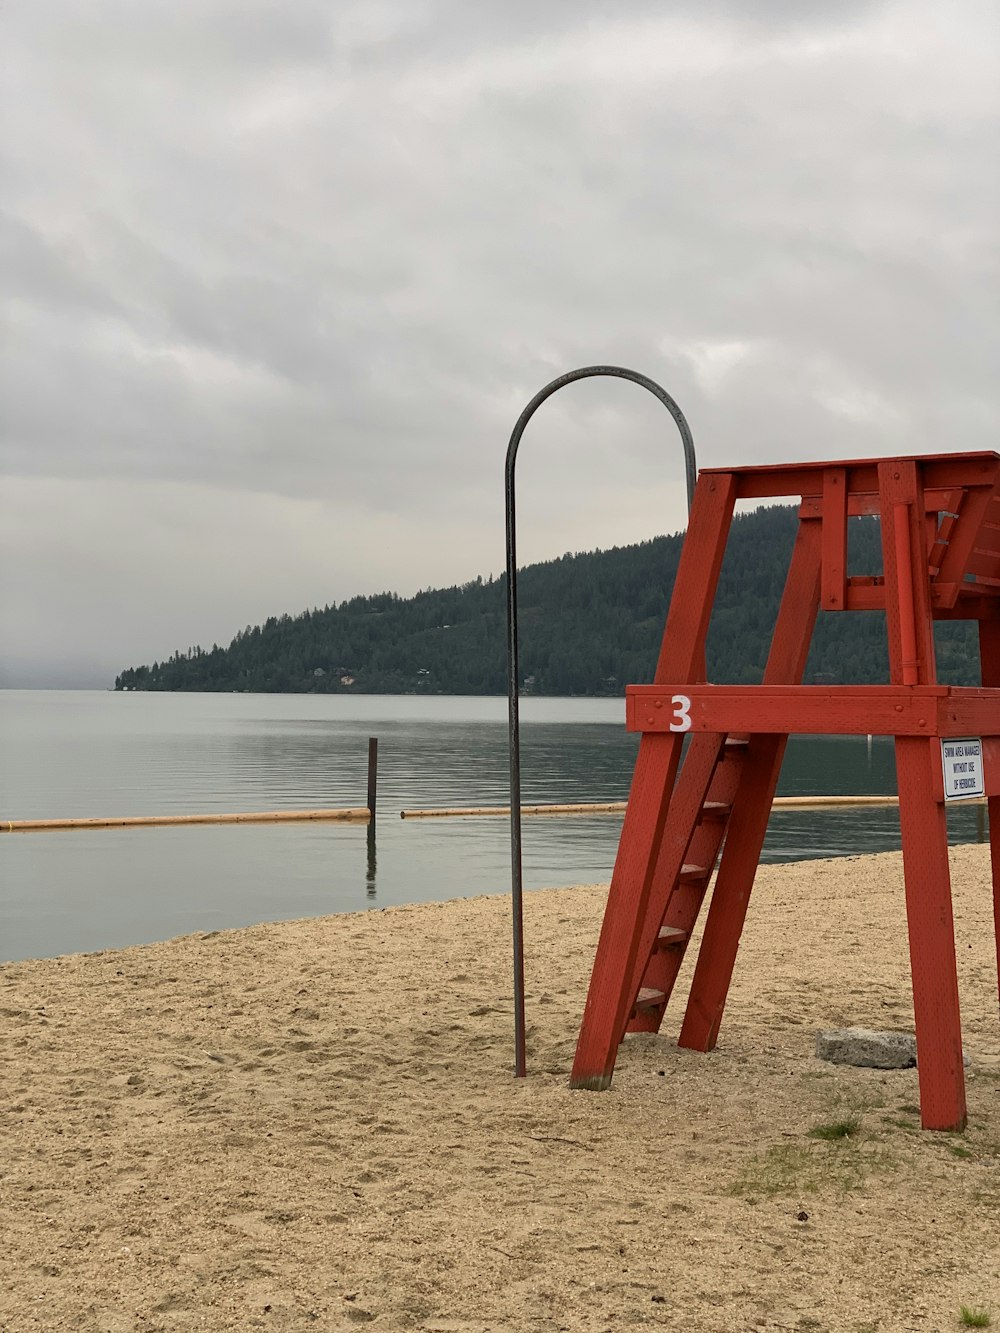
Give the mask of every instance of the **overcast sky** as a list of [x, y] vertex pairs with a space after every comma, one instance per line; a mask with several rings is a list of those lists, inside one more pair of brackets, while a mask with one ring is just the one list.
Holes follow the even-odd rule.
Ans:
[[[703, 465], [997, 447], [1000, 10], [995, 0], [675, 0], [671, 3], [493, 0], [7, 0], [2, 174], [5, 289], [0, 565], [0, 684], [110, 685], [117, 671], [196, 644], [226, 643], [245, 624], [370, 592], [450, 585], [503, 569], [503, 460], [512, 425], [528, 399], [554, 375], [595, 362], [623, 363], [657, 379], [683, 406]], [[523, 562], [677, 531], [685, 519], [682, 455], [675, 426], [657, 401], [630, 383], [587, 381], [545, 404], [526, 433], [519, 461], [519, 549]]]

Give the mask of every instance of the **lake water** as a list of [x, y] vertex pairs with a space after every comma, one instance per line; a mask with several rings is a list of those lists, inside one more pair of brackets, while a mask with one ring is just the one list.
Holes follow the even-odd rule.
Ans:
[[[259, 922], [510, 890], [509, 825], [505, 818], [399, 820], [403, 808], [507, 803], [508, 791], [506, 700], [485, 698], [0, 691], [0, 820], [290, 809], [366, 805], [368, 736], [379, 737], [378, 821], [374, 846], [365, 825], [309, 824], [104, 829], [0, 835], [0, 961], [108, 948]], [[622, 700], [523, 699], [522, 704], [522, 796], [525, 803], [619, 800], [626, 798], [638, 739], [625, 733]], [[523, 822], [524, 883], [527, 889], [608, 880], [613, 866], [621, 816], [534, 817]], [[791, 740], [778, 790], [783, 794], [894, 793], [893, 743], [885, 738], [826, 737]], [[776, 861], [890, 849], [900, 845], [894, 808], [774, 813], [762, 859]], [[952, 841], [975, 841], [980, 834], [977, 810], [966, 808], [949, 812]]]

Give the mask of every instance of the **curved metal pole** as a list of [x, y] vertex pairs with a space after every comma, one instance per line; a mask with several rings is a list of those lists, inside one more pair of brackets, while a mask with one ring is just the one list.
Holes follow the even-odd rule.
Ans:
[[538, 407], [555, 392], [574, 381], [597, 376], [621, 378], [639, 384], [660, 400], [671, 414], [680, 432], [685, 458], [688, 510], [693, 502], [696, 473], [694, 443], [686, 419], [675, 401], [660, 385], [642, 374], [622, 367], [597, 365], [569, 372], [552, 381], [531, 399], [519, 418], [511, 435], [506, 458], [505, 481], [506, 507], [507, 648], [510, 784], [515, 1030], [515, 1075], [522, 1078], [526, 1074], [523, 939], [523, 900], [518, 682], [516, 536], [514, 475], [517, 452], [524, 429]]

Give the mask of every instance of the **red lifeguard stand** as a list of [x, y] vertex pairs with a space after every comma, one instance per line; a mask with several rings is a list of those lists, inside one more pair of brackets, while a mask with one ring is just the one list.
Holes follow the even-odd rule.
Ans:
[[[653, 685], [627, 688], [627, 726], [642, 736], [572, 1073], [572, 1088], [607, 1088], [625, 1031], [658, 1031], [717, 858], [723, 849], [679, 1040], [683, 1047], [705, 1051], [715, 1046], [787, 738], [791, 734], [891, 734], [895, 743], [922, 1120], [925, 1129], [963, 1129], [966, 1107], [945, 810], [947, 800], [981, 791], [988, 797], [995, 921], [1000, 960], [1000, 454], [981, 453], [703, 470], [698, 480]], [[724, 686], [704, 684], [705, 639], [736, 500], [800, 496], [799, 527], [762, 686]], [[802, 686], [801, 681], [818, 610], [886, 612], [891, 684], [881, 686]], [[983, 688], [948, 688], [936, 682], [933, 623], [937, 618], [978, 621]], [[880, 517], [884, 575], [850, 576], [847, 569], [848, 517]], [[681, 767], [682, 744], [690, 731], [690, 744]]]

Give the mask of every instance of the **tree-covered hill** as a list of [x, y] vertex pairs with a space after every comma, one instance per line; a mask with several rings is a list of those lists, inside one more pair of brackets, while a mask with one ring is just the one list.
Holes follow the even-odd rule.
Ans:
[[[278, 692], [499, 694], [505, 692], [505, 579], [477, 579], [462, 586], [421, 592], [407, 600], [389, 592], [294, 615], [282, 615], [239, 632], [228, 647], [190, 648], [161, 663], [125, 669], [116, 679], [115, 689]], [[626, 684], [651, 680], [682, 543], [679, 533], [622, 548], [571, 555], [525, 568], [519, 575], [520, 663], [525, 692], [549, 695], [618, 695]], [[715, 682], [755, 683], [760, 681], [797, 524], [793, 507], [768, 507], [735, 517], [709, 637], [708, 673]], [[882, 614], [820, 614], [805, 680], [873, 684], [889, 679]], [[944, 683], [977, 684], [979, 679], [975, 629], [965, 622], [938, 626], [938, 673]], [[851, 520], [849, 569], [856, 574], [881, 573], [879, 527], [876, 519]]]

